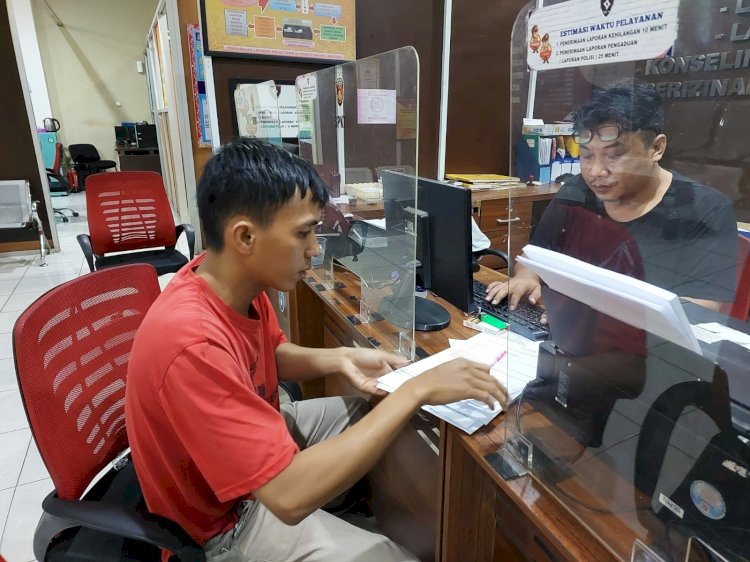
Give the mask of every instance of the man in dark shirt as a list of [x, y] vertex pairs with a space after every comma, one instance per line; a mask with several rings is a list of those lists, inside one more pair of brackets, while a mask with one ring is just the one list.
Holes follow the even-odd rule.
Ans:
[[[568, 181], [550, 203], [532, 237], [532, 243], [611, 270], [638, 278], [673, 292], [698, 304], [718, 310], [723, 302], [731, 302], [734, 298], [737, 239], [736, 219], [730, 200], [720, 192], [662, 168], [660, 163], [667, 146], [659, 97], [652, 85], [629, 82], [618, 84], [594, 94], [576, 115], [575, 138], [580, 145], [581, 174]], [[533, 304], [539, 303], [541, 292], [539, 277], [521, 264], [516, 264], [515, 276], [508, 282], [497, 282], [489, 285], [486, 300], [496, 303], [507, 297], [512, 310], [524, 296]]]

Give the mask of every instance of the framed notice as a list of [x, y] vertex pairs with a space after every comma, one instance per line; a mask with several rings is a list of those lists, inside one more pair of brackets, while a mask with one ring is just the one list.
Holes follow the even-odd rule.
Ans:
[[335, 63], [356, 60], [356, 0], [332, 0], [328, 2], [318, 2], [314, 0], [201, 0], [204, 47], [206, 55]]
[[288, 142], [296, 142], [299, 135], [298, 111], [295, 84], [290, 81], [279, 80], [275, 81], [275, 90], [271, 90], [269, 81], [263, 81], [247, 79], [229, 79], [229, 85], [233, 118], [233, 134], [241, 136], [264, 138], [280, 138]]

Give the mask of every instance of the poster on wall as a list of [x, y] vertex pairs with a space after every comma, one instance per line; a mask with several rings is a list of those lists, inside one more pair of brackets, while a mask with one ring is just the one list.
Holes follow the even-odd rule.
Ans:
[[209, 118], [208, 104], [206, 92], [203, 56], [203, 46], [200, 31], [200, 27], [196, 24], [188, 24], [187, 27], [189, 46], [192, 82], [194, 109], [196, 117], [196, 131], [199, 145], [204, 146], [211, 146], [211, 130]]
[[299, 137], [299, 125], [296, 88], [294, 84], [269, 81], [260, 83], [238, 79], [230, 81], [233, 94], [233, 104], [236, 127], [235, 133], [242, 136], [262, 138], [273, 138], [294, 139]]
[[679, 0], [572, 0], [534, 10], [528, 19], [526, 52], [528, 66], [533, 70], [539, 71], [607, 63], [641, 60], [665, 56], [677, 38]]
[[357, 123], [362, 125], [366, 124], [370, 125], [379, 124], [396, 124], [397, 120], [397, 94], [396, 90], [377, 89], [357, 89], [357, 104], [358, 110], [357, 117]]
[[237, 56], [242, 57], [337, 63], [356, 59], [355, 0], [333, 0], [326, 3], [308, 0], [201, 0], [202, 18], [204, 29], [205, 52], [212, 56]]

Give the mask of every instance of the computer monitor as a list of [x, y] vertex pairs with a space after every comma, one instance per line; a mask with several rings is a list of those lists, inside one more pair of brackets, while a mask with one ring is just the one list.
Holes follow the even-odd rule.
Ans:
[[428, 261], [431, 275], [431, 290], [457, 308], [467, 313], [474, 311], [473, 298], [473, 283], [471, 221], [471, 194], [470, 190], [441, 181], [423, 178], [418, 178], [418, 208], [429, 216], [429, 249], [423, 260]]
[[115, 132], [116, 144], [122, 146], [127, 146], [134, 145], [135, 143], [134, 129], [130, 127], [126, 126], [115, 126], [114, 128]]
[[[383, 171], [381, 177], [382, 181], [386, 229], [404, 232], [416, 232], [416, 258], [419, 265], [419, 275], [423, 288], [434, 288], [434, 276], [432, 272], [434, 253], [432, 238], [435, 228], [428, 212], [421, 208], [421, 191], [419, 209], [415, 204], [415, 178], [419, 187], [424, 180], [411, 175], [393, 171]], [[421, 331], [433, 331], [448, 326], [450, 322], [450, 313], [436, 302], [421, 298], [415, 298], [415, 329]], [[435, 213], [439, 217], [443, 213]]]
[[158, 147], [157, 135], [155, 125], [143, 123], [138, 123], [135, 125], [136, 139], [136, 143], [139, 148], [154, 148]]
[[388, 171], [381, 175], [383, 187], [384, 210], [386, 230], [394, 231], [417, 233], [416, 250], [416, 259], [418, 263], [420, 285], [427, 289], [432, 289], [431, 261], [429, 249], [431, 245], [431, 232], [428, 213], [416, 208], [415, 201], [416, 190], [415, 186], [416, 176], [397, 172]]

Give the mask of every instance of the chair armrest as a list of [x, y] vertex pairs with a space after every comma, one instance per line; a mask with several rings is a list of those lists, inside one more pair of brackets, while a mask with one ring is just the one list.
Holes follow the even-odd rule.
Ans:
[[[486, 255], [491, 255], [499, 258], [505, 261], [508, 269], [508, 273], [512, 275], [512, 266], [511, 261], [507, 253], [493, 248], [487, 248], [472, 253], [474, 260], [478, 263], [479, 258]], [[478, 270], [478, 264], [474, 267]]]
[[293, 401], [303, 401], [303, 396], [301, 388], [299, 384], [293, 381], [279, 380], [278, 382], [278, 386], [284, 389]]
[[195, 246], [195, 232], [193, 226], [188, 223], [176, 225], [176, 238], [179, 238], [183, 231], [184, 231], [187, 238], [189, 249], [190, 259], [192, 260], [194, 256]]
[[90, 273], [94, 271], [94, 256], [91, 244], [90, 236], [87, 234], [79, 234], [76, 238], [84, 254], [90, 269]]
[[493, 248], [486, 248], [473, 253], [476, 258], [486, 255], [492, 255], [502, 259], [506, 262], [506, 264], [510, 265], [509, 257], [507, 253]]
[[51, 515], [91, 529], [144, 542], [170, 551], [183, 562], [205, 562], [205, 552], [182, 528], [168, 519], [146, 512], [142, 512], [120, 505], [103, 502], [62, 500], [53, 492], [43, 500], [43, 510]]

